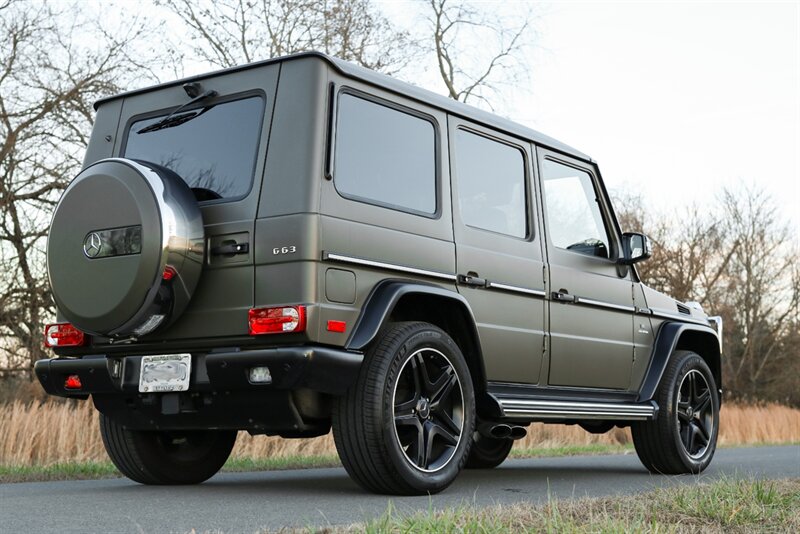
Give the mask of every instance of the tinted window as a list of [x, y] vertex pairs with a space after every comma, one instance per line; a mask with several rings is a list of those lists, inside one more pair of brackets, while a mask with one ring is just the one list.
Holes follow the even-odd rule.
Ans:
[[[155, 124], [167, 115], [134, 122], [129, 131], [124, 155], [128, 158], [144, 160], [162, 165], [176, 172], [194, 191], [199, 200], [240, 197], [246, 195], [252, 184], [257, 151], [263, 118], [263, 99], [257, 96], [218, 104], [210, 107], [191, 110], [185, 114], [188, 120], [171, 127], [138, 133], [144, 129]], [[181, 112], [171, 118], [170, 122], [185, 113]]]
[[343, 195], [370, 202], [420, 213], [433, 214], [436, 210], [435, 132], [432, 123], [419, 117], [348, 94], [342, 94], [339, 99], [334, 161], [335, 169], [335, 184], [338, 192]]
[[551, 241], [556, 247], [584, 254], [608, 258], [609, 240], [604, 226], [598, 199], [589, 173], [549, 160], [545, 160], [542, 171], [548, 228]]
[[461, 218], [466, 225], [517, 237], [525, 237], [527, 233], [526, 198], [524, 160], [522, 152], [518, 149], [463, 130], [458, 130], [456, 141], [456, 168], [458, 183], [458, 193]]

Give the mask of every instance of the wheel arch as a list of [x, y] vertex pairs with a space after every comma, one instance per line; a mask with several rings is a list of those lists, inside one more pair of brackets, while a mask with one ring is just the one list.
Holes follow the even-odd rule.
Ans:
[[717, 335], [712, 328], [700, 325], [676, 322], [664, 322], [658, 331], [651, 356], [651, 361], [640, 391], [638, 401], [641, 402], [651, 400], [655, 397], [656, 391], [668, 363], [670, 357], [675, 350], [689, 350], [698, 354], [708, 365], [715, 380], [718, 390], [722, 392], [721, 361], [721, 354], [719, 342]]
[[395, 280], [386, 280], [378, 283], [367, 299], [352, 334], [345, 345], [345, 349], [364, 351], [376, 338], [380, 330], [387, 322], [413, 320], [429, 322], [445, 331], [459, 346], [469, 367], [476, 393], [486, 391], [486, 377], [479, 337], [473, 313], [465, 298], [454, 291], [430, 284], [415, 281]]

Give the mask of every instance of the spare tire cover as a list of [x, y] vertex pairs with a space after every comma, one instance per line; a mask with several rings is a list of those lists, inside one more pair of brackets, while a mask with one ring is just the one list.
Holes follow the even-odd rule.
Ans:
[[204, 256], [204, 233], [201, 213], [191, 190], [182, 179], [170, 170], [148, 162], [113, 158], [98, 161], [83, 170], [67, 187], [55, 210], [47, 242], [47, 269], [56, 304], [65, 319], [83, 331], [105, 336], [141, 335], [174, 321], [186, 307], [200, 277]]

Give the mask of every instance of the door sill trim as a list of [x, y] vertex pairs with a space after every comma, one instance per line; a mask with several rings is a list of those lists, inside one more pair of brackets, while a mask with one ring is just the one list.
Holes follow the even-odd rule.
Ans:
[[500, 397], [497, 401], [505, 418], [538, 420], [588, 420], [592, 419], [611, 420], [647, 420], [654, 419], [657, 413], [657, 409], [654, 403], [635, 404], [631, 403], [598, 403], [552, 400], [530, 399], [515, 397]]

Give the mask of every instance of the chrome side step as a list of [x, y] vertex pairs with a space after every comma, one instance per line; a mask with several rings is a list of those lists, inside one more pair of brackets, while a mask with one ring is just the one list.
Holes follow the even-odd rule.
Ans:
[[594, 403], [567, 401], [537, 400], [504, 397], [497, 400], [503, 412], [503, 417], [536, 420], [563, 419], [586, 420], [590, 419], [615, 420], [646, 420], [653, 419], [656, 414], [656, 407], [654, 403], [644, 404], [618, 403]]

